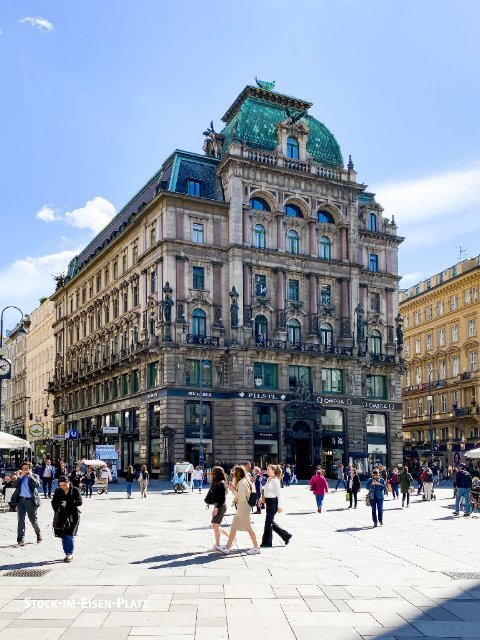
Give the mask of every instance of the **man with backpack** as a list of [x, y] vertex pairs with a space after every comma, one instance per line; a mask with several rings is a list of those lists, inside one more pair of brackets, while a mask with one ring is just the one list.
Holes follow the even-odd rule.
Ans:
[[464, 499], [465, 509], [464, 517], [470, 516], [470, 494], [472, 486], [472, 478], [470, 474], [466, 469], [465, 464], [460, 464], [459, 469], [456, 474], [455, 481], [456, 485], [455, 506], [454, 516], [458, 516], [460, 511], [460, 503], [462, 499]]
[[422, 479], [423, 483], [425, 500], [430, 501], [432, 497], [433, 487], [433, 475], [432, 471], [430, 467], [426, 467], [422, 474]]

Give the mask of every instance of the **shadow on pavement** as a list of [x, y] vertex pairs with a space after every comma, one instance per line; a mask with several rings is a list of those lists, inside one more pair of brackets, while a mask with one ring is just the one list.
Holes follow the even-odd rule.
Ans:
[[25, 569], [39, 567], [43, 567], [49, 565], [59, 564], [63, 564], [63, 557], [62, 559], [56, 560], [45, 561], [37, 562], [28, 562], [28, 561], [12, 564], [4, 565], [0, 565], [0, 571], [8, 571], [18, 569]]

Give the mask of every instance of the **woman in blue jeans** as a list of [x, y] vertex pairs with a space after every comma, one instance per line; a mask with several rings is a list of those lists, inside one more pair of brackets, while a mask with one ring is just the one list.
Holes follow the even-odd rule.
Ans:
[[82, 498], [78, 489], [72, 485], [66, 476], [61, 476], [58, 480], [59, 486], [55, 491], [51, 504], [55, 512], [54, 523], [54, 535], [62, 539], [62, 544], [65, 555], [64, 562], [69, 562], [73, 559], [74, 543], [74, 537], [77, 534], [80, 520], [80, 513], [78, 507], [82, 505]]
[[383, 527], [383, 504], [384, 498], [387, 493], [387, 488], [385, 482], [376, 469], [372, 473], [372, 477], [367, 482], [366, 486], [371, 507], [372, 513], [372, 519], [375, 527], [377, 527], [378, 522]]

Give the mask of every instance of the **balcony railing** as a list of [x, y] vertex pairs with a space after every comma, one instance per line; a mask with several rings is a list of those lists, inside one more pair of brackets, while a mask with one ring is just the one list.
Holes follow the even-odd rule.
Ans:
[[273, 349], [290, 350], [321, 354], [323, 355], [352, 356], [354, 350], [350, 347], [346, 347], [334, 345], [328, 345], [312, 343], [302, 343], [304, 342], [293, 343], [289, 341], [279, 340], [275, 340], [256, 338], [256, 347]]
[[370, 358], [372, 362], [376, 362], [391, 363], [395, 362], [395, 355], [379, 354], [370, 353]]
[[326, 178], [341, 180], [343, 175], [346, 179], [346, 172], [323, 166], [313, 162], [303, 162], [299, 160], [289, 158], [273, 153], [267, 153], [262, 151], [248, 150], [248, 159], [253, 161], [272, 166], [277, 166], [304, 172]]
[[213, 336], [202, 336], [190, 334], [187, 334], [186, 338], [186, 342], [189, 344], [201, 345], [210, 346], [219, 346], [220, 340], [219, 342], [219, 337]]
[[466, 417], [474, 415], [480, 415], [480, 407], [472, 406], [466, 406], [464, 407], [454, 407], [455, 416], [458, 417]]

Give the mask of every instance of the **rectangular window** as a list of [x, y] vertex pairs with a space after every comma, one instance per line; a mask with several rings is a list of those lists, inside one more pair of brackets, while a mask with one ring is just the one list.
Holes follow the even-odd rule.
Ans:
[[431, 350], [433, 346], [432, 335], [430, 332], [426, 337], [426, 348], [427, 350]]
[[[196, 387], [200, 385], [200, 369], [202, 369], [202, 386], [212, 386], [212, 370], [211, 361], [207, 360], [199, 360], [187, 359], [185, 363], [186, 386], [194, 386]], [[201, 367], [202, 362], [203, 366]]]
[[453, 356], [452, 359], [452, 376], [454, 377], [459, 375], [459, 360], [458, 356]]
[[404, 345], [404, 353], [406, 358], [408, 358], [410, 354], [409, 353], [409, 346], [410, 346], [408, 341], [405, 341], [403, 347]]
[[405, 324], [405, 329], [408, 329], [410, 326], [410, 322], [409, 315], [406, 315], [405, 318], [404, 322]]
[[156, 243], [156, 228], [154, 224], [150, 229], [150, 245], [151, 247], [155, 245]]
[[302, 383], [311, 389], [311, 368], [303, 366], [296, 366], [290, 365], [288, 368], [288, 374], [289, 390], [293, 391], [298, 387], [296, 386]]
[[477, 353], [476, 351], [472, 351], [471, 353], [470, 351], [470, 371], [476, 371], [477, 369]]
[[411, 418], [411, 412], [412, 414], [411, 407], [411, 400], [407, 400], [406, 405], [406, 416], [407, 418]]
[[421, 349], [420, 338], [416, 338], [415, 341], [415, 353], [417, 354], [421, 353]]
[[476, 331], [475, 320], [473, 317], [473, 319], [469, 319], [469, 337], [473, 337], [476, 335]]
[[128, 269], [128, 256], [127, 252], [124, 252], [122, 255], [122, 272], [125, 273]]
[[102, 280], [101, 273], [100, 271], [97, 275], [96, 282], [96, 291], [97, 293], [101, 290], [101, 286]]
[[437, 302], [437, 316], [440, 317], [443, 315], [443, 301], [441, 300]]
[[471, 296], [470, 289], [468, 289], [464, 291], [464, 304], [466, 305], [470, 304], [471, 300]]
[[115, 260], [112, 265], [112, 269], [113, 277], [114, 280], [117, 279], [118, 275], [118, 262], [119, 261]]
[[423, 399], [421, 398], [419, 398], [417, 402], [417, 416], [423, 416]]
[[368, 434], [386, 435], [386, 416], [382, 414], [372, 413], [368, 413], [366, 419], [366, 429]]
[[266, 275], [260, 274], [255, 274], [255, 295], [258, 297], [265, 297], [267, 293], [267, 289], [266, 282], [267, 284]]
[[427, 321], [431, 320], [432, 316], [432, 309], [431, 305], [430, 305], [425, 308], [425, 320]]
[[119, 390], [118, 377], [114, 377], [112, 381], [112, 399], [117, 399], [119, 394]]
[[128, 291], [124, 291], [123, 296], [123, 311], [125, 314], [128, 310]]
[[420, 324], [420, 313], [419, 311], [415, 311], [414, 316], [414, 325], [417, 326]]
[[[200, 403], [197, 401], [189, 401], [185, 403], [185, 437], [189, 439], [194, 439], [198, 441], [200, 434]], [[210, 440], [213, 434], [212, 425], [212, 413], [210, 403], [203, 402], [202, 408], [203, 437]]]
[[415, 370], [415, 384], [417, 385], [421, 384], [422, 380], [422, 376], [421, 367], [419, 366], [417, 366]]
[[105, 286], [109, 286], [108, 285], [110, 281], [110, 271], [108, 266], [106, 267], [105, 268], [104, 276], [105, 282]]
[[155, 270], [152, 270], [150, 274], [150, 293], [153, 294], [156, 292], [157, 288], [157, 275]]
[[298, 301], [299, 299], [299, 281], [290, 279], [288, 281], [288, 300], [293, 301]]
[[148, 364], [148, 387], [151, 388], [158, 386], [159, 382], [159, 362], [153, 362]]
[[254, 418], [254, 427], [268, 428], [274, 431], [278, 430], [277, 408], [275, 405], [263, 404], [254, 404], [254, 410], [253, 414]]
[[134, 307], [138, 306], [139, 302], [138, 287], [138, 285], [134, 284], [132, 287], [133, 307]]
[[439, 347], [441, 347], [445, 346], [445, 331], [443, 328], [439, 330], [438, 335], [438, 341]]
[[367, 385], [367, 397], [371, 398], [386, 399], [386, 377], [382, 375], [367, 375], [366, 379]]
[[331, 304], [331, 286], [327, 284], [322, 284], [321, 287], [321, 304], [326, 306], [330, 306]]
[[339, 369], [332, 369], [322, 368], [322, 392], [327, 393], [343, 393], [343, 371]]
[[380, 313], [380, 294], [378, 293], [371, 293], [370, 298], [370, 308], [371, 312], [376, 313]]
[[477, 301], [478, 297], [478, 292], [477, 287], [472, 287], [472, 301]]
[[201, 197], [201, 182], [198, 180], [192, 179], [188, 179], [187, 182], [187, 194], [191, 196]]
[[378, 255], [370, 252], [369, 257], [369, 271], [374, 272], [378, 272]]
[[439, 363], [439, 376], [440, 380], [444, 380], [446, 377], [446, 364], [445, 360], [441, 360]]
[[447, 409], [447, 394], [443, 393], [440, 396], [440, 407], [441, 413], [446, 413]]
[[135, 243], [132, 248], [132, 264], [135, 265], [137, 264], [138, 260], [138, 244]]
[[204, 267], [193, 266], [192, 271], [192, 288], [198, 290], [205, 290], [205, 271]]
[[451, 328], [451, 342], [457, 342], [458, 340], [458, 326], [457, 324], [453, 324]]
[[124, 373], [126, 374], [122, 374], [122, 380], [121, 384], [122, 390], [122, 396], [124, 397], [129, 395], [129, 377], [128, 373]]
[[137, 393], [139, 390], [139, 372], [138, 370], [134, 370], [132, 371], [131, 380], [131, 393]]
[[192, 227], [192, 241], [196, 244], [203, 244], [204, 242], [204, 225], [199, 223], [194, 223]]
[[455, 311], [457, 308], [457, 297], [456, 295], [452, 295], [450, 299], [450, 305], [451, 311]]
[[255, 362], [254, 365], [254, 387], [261, 389], [278, 389], [278, 366], [275, 364]]

